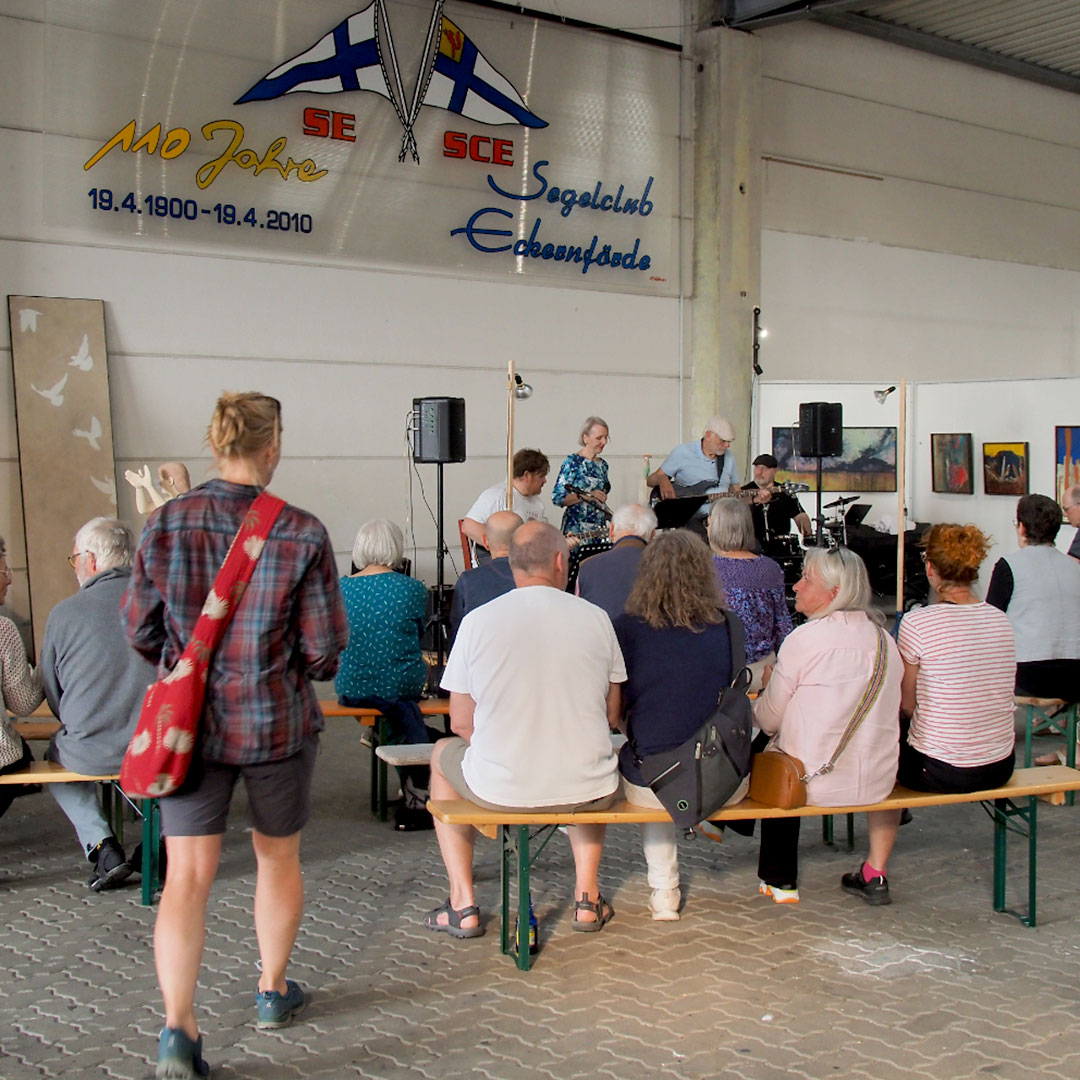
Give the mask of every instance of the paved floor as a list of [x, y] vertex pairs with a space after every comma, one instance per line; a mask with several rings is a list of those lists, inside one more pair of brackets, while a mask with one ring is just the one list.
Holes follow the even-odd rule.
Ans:
[[[756, 844], [733, 835], [721, 846], [700, 840], [682, 847], [686, 906], [681, 923], [650, 922], [643, 863], [633, 828], [611, 829], [601, 877], [618, 917], [598, 936], [573, 935], [568, 927], [572, 861], [561, 837], [548, 847], [533, 878], [542, 949], [532, 973], [522, 974], [498, 953], [496, 846], [480, 840], [477, 878], [489, 934], [460, 943], [422, 930], [420, 916], [445, 898], [445, 882], [431, 833], [397, 835], [367, 812], [367, 760], [356, 730], [332, 721], [319, 762], [314, 817], [304, 842], [308, 903], [291, 973], [311, 990], [311, 1006], [292, 1028], [271, 1034], [254, 1031], [255, 948], [250, 913], [254, 867], [239, 798], [211, 906], [199, 1006], [208, 1057], [219, 1080], [280, 1077], [485, 1077], [494, 1080], [773, 1078], [1067, 1078], [1080, 1074], [1080, 916], [1077, 912], [1080, 808], [1041, 808], [1039, 928], [991, 912], [991, 824], [978, 805], [926, 811], [902, 831], [892, 866], [893, 906], [875, 910], [838, 889], [838, 877], [857, 860], [822, 846], [816, 824], [803, 828], [801, 905], [780, 907], [756, 895]], [[141, 908], [136, 884], [99, 896], [86, 889], [87, 869], [58, 807], [44, 794], [17, 800], [0, 827], [0, 909], [5, 980], [0, 985], [0, 1076], [7, 1080], [37, 1077], [150, 1077], [161, 1017], [151, 953], [153, 910]], [[1021, 874], [1012, 875], [1010, 900], [1020, 902]], [[1023, 845], [1017, 843], [1014, 870], [1023, 871]]]

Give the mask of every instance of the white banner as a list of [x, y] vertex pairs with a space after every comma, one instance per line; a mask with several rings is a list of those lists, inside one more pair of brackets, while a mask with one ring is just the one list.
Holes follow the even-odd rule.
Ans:
[[679, 57], [675, 51], [460, 2], [353, 0], [268, 5], [260, 0], [213, 0], [184, 6], [162, 0], [50, 0], [47, 6], [43, 212], [45, 225], [127, 241], [144, 239], [155, 248], [291, 254], [480, 277], [665, 295], [679, 293]]

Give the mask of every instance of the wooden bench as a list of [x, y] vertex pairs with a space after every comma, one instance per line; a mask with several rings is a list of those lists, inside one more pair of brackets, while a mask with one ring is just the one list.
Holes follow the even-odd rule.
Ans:
[[[387, 762], [377, 755], [377, 749], [386, 744], [388, 736], [386, 722], [380, 711], [375, 708], [343, 706], [332, 700], [323, 700], [319, 703], [325, 718], [346, 717], [354, 718], [361, 726], [373, 729], [371, 769], [371, 808], [383, 821], [387, 820], [388, 785]], [[419, 704], [421, 714], [426, 717], [449, 715], [449, 698], [423, 699]]]
[[[960, 803], [983, 802], [994, 821], [994, 859], [993, 910], [1014, 915], [1026, 926], [1036, 926], [1037, 808], [1040, 796], [1080, 789], [1080, 771], [1062, 766], [1017, 769], [1008, 783], [999, 788], [964, 794], [942, 794], [918, 792], [897, 785], [887, 799], [874, 805], [838, 807], [809, 806], [795, 810], [783, 810], [746, 800], [712, 814], [711, 821], [787, 817], [817, 817], [901, 808], [919, 809]], [[426, 805], [436, 819], [449, 824], [472, 825], [487, 836], [501, 839], [501, 953], [515, 956], [518, 969], [529, 970], [530, 958], [527, 942], [529, 923], [530, 866], [550, 839], [555, 826], [579, 824], [630, 824], [670, 820], [665, 811], [646, 809], [622, 801], [607, 811], [557, 814], [537, 812], [516, 814], [486, 810], [466, 800], [432, 800]], [[1026, 915], [1006, 908], [1005, 899], [1007, 830], [1025, 832], [1028, 839], [1028, 907]], [[518, 942], [511, 942], [511, 879], [516, 876]], [[531, 851], [532, 840], [547, 833], [534, 855]]]
[[[1050, 699], [1025, 696], [1014, 696], [1014, 704], [1025, 709], [1025, 727], [1024, 766], [1031, 767], [1033, 754], [1032, 741], [1034, 735], [1055, 734], [1065, 738], [1065, 766], [1072, 768], [1076, 767], [1078, 713], [1080, 706], [1075, 702], [1070, 703], [1060, 699]], [[1074, 804], [1074, 792], [1069, 792], [1065, 797], [1065, 802], [1070, 806]]]
[[0, 785], [65, 783], [72, 782], [101, 784], [103, 805], [106, 818], [121, 844], [123, 843], [123, 808], [126, 802], [142, 820], [142, 858], [141, 863], [142, 905], [150, 906], [160, 885], [159, 865], [160, 819], [157, 799], [134, 800], [120, 789], [118, 774], [93, 775], [72, 772], [56, 762], [35, 760], [22, 770], [0, 774]]

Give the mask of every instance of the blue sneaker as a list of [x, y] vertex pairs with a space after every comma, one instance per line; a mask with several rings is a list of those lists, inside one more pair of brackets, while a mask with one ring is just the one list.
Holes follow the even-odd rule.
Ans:
[[293, 1017], [301, 1012], [307, 1003], [304, 993], [295, 981], [287, 978], [286, 983], [287, 989], [284, 995], [276, 991], [256, 992], [255, 997], [257, 1008], [257, 1027], [261, 1029], [275, 1029], [287, 1027], [292, 1023]]
[[202, 1036], [195, 1040], [190, 1039], [182, 1029], [166, 1028], [162, 1030], [159, 1041], [158, 1058], [155, 1077], [159, 1080], [195, 1080], [210, 1076], [210, 1068], [202, 1057]]

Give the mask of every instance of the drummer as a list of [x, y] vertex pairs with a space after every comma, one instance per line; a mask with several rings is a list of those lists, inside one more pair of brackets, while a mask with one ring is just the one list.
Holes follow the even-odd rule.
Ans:
[[812, 528], [809, 516], [802, 508], [796, 496], [786, 493], [774, 483], [779, 463], [772, 454], [763, 453], [753, 460], [754, 479], [741, 489], [759, 491], [750, 506], [756, 540], [762, 551], [767, 555], [784, 554], [785, 538], [790, 535], [793, 522], [804, 541], [811, 536]]

